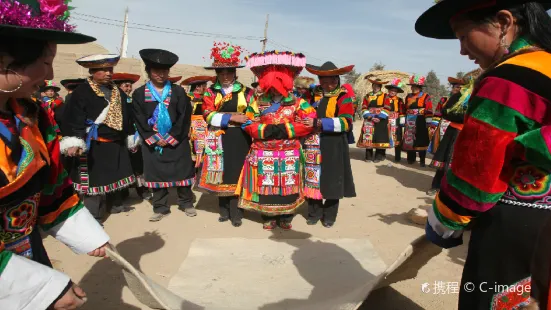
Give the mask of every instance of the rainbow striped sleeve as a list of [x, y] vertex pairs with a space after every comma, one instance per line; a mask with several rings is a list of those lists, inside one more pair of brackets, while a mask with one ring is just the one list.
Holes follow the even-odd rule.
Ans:
[[351, 130], [353, 120], [352, 115], [354, 114], [354, 110], [352, 98], [348, 95], [342, 95], [338, 100], [337, 104], [338, 108], [338, 114], [336, 117], [328, 118], [321, 118], [322, 130], [325, 132], [347, 132]]
[[537, 85], [551, 85], [551, 56], [546, 53], [544, 58], [536, 52], [515, 56], [493, 70], [483, 79], [470, 100], [464, 127], [456, 140], [453, 164], [442, 181], [441, 189], [433, 203], [426, 229], [427, 237], [436, 244], [445, 247], [451, 247], [461, 243], [458, 235], [472, 220], [495, 205], [507, 189], [507, 182], [512, 176], [513, 168], [510, 163], [517, 156], [516, 145], [522, 146], [525, 158], [536, 164], [551, 167], [549, 128], [541, 126], [545, 122], [548, 100], [540, 95], [542, 89]]

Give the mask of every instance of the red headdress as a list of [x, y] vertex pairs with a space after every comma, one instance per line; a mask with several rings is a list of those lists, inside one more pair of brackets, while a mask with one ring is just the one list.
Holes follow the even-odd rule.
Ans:
[[270, 89], [273, 88], [285, 97], [293, 90], [294, 78], [298, 76], [306, 64], [306, 57], [302, 54], [299, 53], [271, 51], [270, 52], [260, 53], [255, 53], [247, 57], [247, 66], [259, 79], [259, 84], [263, 91], [266, 92]]

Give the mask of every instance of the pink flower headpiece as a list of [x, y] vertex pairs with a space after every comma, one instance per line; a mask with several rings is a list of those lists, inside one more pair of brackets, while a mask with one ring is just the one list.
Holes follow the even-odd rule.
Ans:
[[71, 8], [67, 4], [72, 0], [22, 0], [21, 2], [12, 0], [0, 0], [0, 26], [4, 25], [17, 26], [27, 28], [44, 29], [61, 31], [66, 32], [73, 32], [76, 28], [67, 22], [69, 17]]

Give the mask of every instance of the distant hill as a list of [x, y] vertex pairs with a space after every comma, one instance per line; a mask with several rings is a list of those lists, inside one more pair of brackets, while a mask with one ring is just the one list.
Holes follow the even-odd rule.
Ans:
[[[102, 46], [96, 43], [87, 43], [89, 44], [71, 45], [58, 45], [57, 55], [54, 62], [54, 80], [58, 85], [60, 80], [71, 78], [88, 77], [88, 70], [78, 65], [75, 61], [81, 57], [93, 54], [108, 54], [110, 52]], [[115, 72], [122, 72], [142, 75], [142, 79], [136, 83], [135, 88], [143, 84], [147, 78], [142, 60], [133, 58], [123, 58], [115, 68]], [[204, 69], [200, 66], [181, 64], [176, 64], [171, 71], [171, 76], [183, 76], [183, 79], [191, 76], [200, 75], [214, 75], [214, 71]], [[254, 75], [248, 68], [238, 69], [237, 74], [241, 82], [248, 86], [253, 82]], [[185, 59], [180, 60], [185, 62]]]

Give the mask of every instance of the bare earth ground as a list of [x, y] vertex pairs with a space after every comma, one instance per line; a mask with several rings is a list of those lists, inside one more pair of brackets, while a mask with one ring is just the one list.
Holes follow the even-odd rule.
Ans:
[[[351, 153], [353, 170], [358, 197], [342, 200], [337, 223], [331, 230], [318, 225], [310, 228], [305, 222], [306, 206], [301, 207], [301, 213], [293, 222], [294, 230], [307, 233], [318, 238], [364, 238], [369, 239], [387, 265], [391, 264], [410, 242], [424, 233], [424, 228], [411, 223], [407, 218], [407, 212], [413, 208], [431, 203], [432, 197], [425, 196], [424, 191], [429, 188], [434, 171], [417, 165], [397, 164], [393, 162], [394, 157], [391, 150], [385, 162], [377, 164], [363, 162], [364, 150], [351, 147]], [[106, 219], [105, 228], [111, 237], [111, 242], [128, 261], [158, 283], [167, 286], [171, 276], [175, 274], [187, 255], [189, 247], [194, 238], [268, 238], [273, 233], [263, 231], [259, 214], [248, 213], [242, 227], [234, 228], [228, 223], [217, 223], [217, 197], [198, 195], [198, 217], [190, 218], [176, 208], [176, 201], [172, 195], [173, 214], [157, 223], [151, 223], [147, 221], [152, 212], [150, 204], [136, 199], [133, 192], [128, 202], [135, 209], [129, 213], [114, 215]], [[411, 279], [374, 291], [360, 309], [456, 309], [457, 294], [432, 294], [434, 281], [459, 282], [466, 253], [466, 245], [457, 248], [443, 251], [426, 263], [427, 258], [421, 258], [406, 265], [400, 273], [409, 275]], [[80, 284], [88, 294], [88, 302], [82, 309], [121, 310], [150, 309], [141, 305], [126, 286], [120, 269], [108, 259], [100, 259], [75, 255], [66, 247], [48, 236], [45, 244], [51, 258], [57, 267], [70, 275], [75, 282]], [[276, 231], [284, 238], [293, 238], [294, 232]], [[430, 293], [423, 293], [420, 286], [424, 283], [429, 283]], [[356, 138], [361, 124], [356, 122]]]

